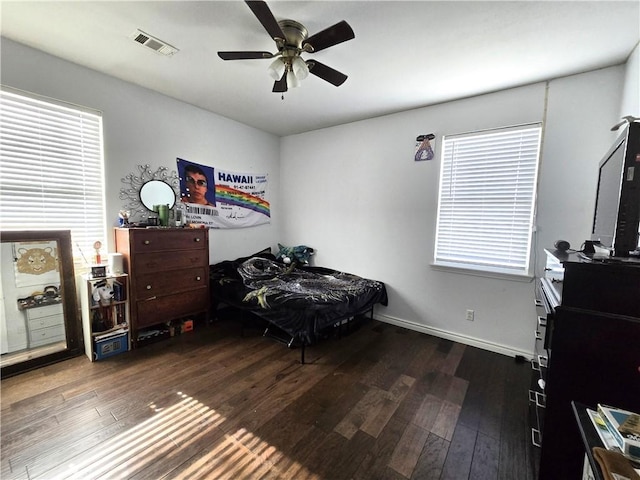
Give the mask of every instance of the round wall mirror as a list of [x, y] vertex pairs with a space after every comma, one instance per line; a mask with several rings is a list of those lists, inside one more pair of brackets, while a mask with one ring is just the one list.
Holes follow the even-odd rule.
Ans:
[[176, 195], [172, 187], [166, 183], [160, 180], [150, 180], [142, 185], [139, 192], [141, 202], [148, 210], [153, 211], [153, 207], [156, 205], [168, 205], [171, 209], [175, 204]]
[[169, 209], [175, 206], [177, 196], [179, 192], [179, 177], [175, 171], [169, 172], [166, 167], [160, 167], [154, 170], [148, 164], [136, 166], [138, 171], [127, 175], [122, 180], [123, 185], [120, 191], [120, 198], [124, 203], [122, 211], [126, 212], [130, 221], [134, 222], [140, 218], [147, 218], [155, 205], [169, 205]]

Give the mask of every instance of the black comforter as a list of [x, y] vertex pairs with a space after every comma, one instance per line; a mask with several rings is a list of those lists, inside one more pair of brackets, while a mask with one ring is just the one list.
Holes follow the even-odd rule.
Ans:
[[257, 256], [233, 261], [224, 261], [210, 267], [211, 293], [216, 300], [244, 310], [248, 310], [285, 331], [293, 338], [308, 344], [314, 343], [319, 332], [341, 320], [371, 310], [374, 304], [379, 303], [387, 306], [387, 295], [385, 285], [381, 282], [367, 279], [351, 274], [320, 267], [296, 267], [279, 263], [268, 257]]

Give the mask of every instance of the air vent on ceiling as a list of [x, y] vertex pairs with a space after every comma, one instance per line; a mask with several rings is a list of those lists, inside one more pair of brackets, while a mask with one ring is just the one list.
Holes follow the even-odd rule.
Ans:
[[140, 30], [137, 30], [128, 37], [132, 38], [136, 42], [160, 54], [167, 56], [171, 56], [180, 50], [163, 41], [144, 32]]

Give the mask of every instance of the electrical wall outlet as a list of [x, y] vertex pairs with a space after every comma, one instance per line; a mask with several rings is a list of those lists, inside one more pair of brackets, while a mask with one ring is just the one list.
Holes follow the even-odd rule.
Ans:
[[466, 320], [469, 321], [474, 321], [474, 310], [466, 310]]

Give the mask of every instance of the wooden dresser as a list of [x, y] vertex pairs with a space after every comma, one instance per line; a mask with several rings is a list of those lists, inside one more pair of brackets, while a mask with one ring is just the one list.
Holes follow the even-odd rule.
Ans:
[[117, 228], [115, 231], [116, 251], [123, 254], [125, 272], [129, 274], [130, 282], [130, 309], [132, 346], [136, 346], [138, 332], [142, 329], [187, 316], [199, 314], [208, 314], [209, 304], [209, 286], [208, 229], [198, 229], [162, 228], [158, 229], [134, 228]]

